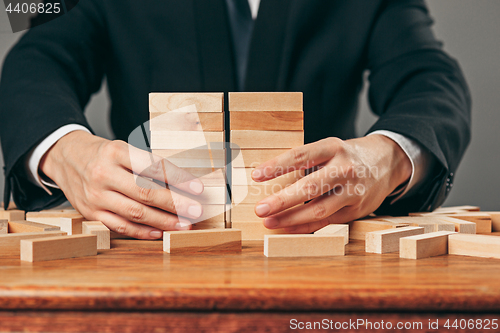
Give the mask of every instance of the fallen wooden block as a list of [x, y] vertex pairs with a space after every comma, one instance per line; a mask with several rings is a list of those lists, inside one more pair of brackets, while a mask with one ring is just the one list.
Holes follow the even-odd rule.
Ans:
[[374, 231], [366, 233], [365, 246], [365, 251], [369, 253], [376, 253], [381, 254], [395, 252], [399, 251], [399, 242], [400, 238], [410, 236], [422, 234], [424, 233], [424, 228], [420, 227], [413, 227], [404, 227], [392, 229]]
[[32, 262], [72, 258], [97, 255], [97, 235], [72, 235], [70, 236], [66, 236], [45, 238], [37, 239], [21, 240], [21, 260], [24, 261]]
[[235, 222], [231, 221], [231, 228], [241, 230], [242, 240], [263, 240], [265, 235], [283, 234], [287, 234], [284, 229], [268, 229], [263, 225], [262, 221], [258, 222]]
[[65, 236], [67, 232], [59, 231], [47, 231], [49, 232], [26, 233], [20, 233], [4, 234], [0, 235], [0, 255], [19, 255], [20, 251], [20, 241], [26, 239], [31, 239], [51, 237], [60, 236]]
[[59, 220], [59, 224], [61, 231], [65, 231], [69, 235], [83, 234], [82, 233], [82, 224], [85, 218], [81, 217], [61, 217]]
[[232, 185], [244, 185], [242, 186], [251, 185], [261, 186], [264, 185], [273, 186], [277, 185], [283, 188], [288, 186], [294, 183], [298, 180], [304, 177], [306, 171], [302, 170], [293, 171], [270, 180], [262, 182], [258, 182], [254, 181], [251, 175], [254, 169], [255, 168], [232, 168]]
[[20, 233], [37, 232], [56, 231], [60, 230], [60, 227], [36, 222], [26, 221], [12, 221], [8, 223], [8, 233]]
[[262, 131], [240, 130], [230, 130], [230, 142], [236, 144], [241, 148], [253, 148], [251, 149], [260, 148], [292, 148], [302, 146], [304, 143], [304, 131]]
[[330, 224], [314, 232], [315, 235], [340, 235], [344, 236], [344, 243], [347, 244], [349, 243], [349, 225], [347, 224]]
[[151, 131], [195, 131], [220, 132], [224, 131], [224, 113], [220, 112], [216, 113], [212, 112], [196, 112], [196, 108], [193, 106], [188, 106], [178, 111], [165, 113], [157, 112], [159, 113], [150, 113], [150, 117], [149, 126]]
[[330, 256], [345, 256], [345, 250], [344, 235], [311, 235], [297, 234], [295, 235], [264, 235], [264, 255], [267, 257], [307, 257]]
[[231, 92], [228, 94], [229, 102], [229, 111], [303, 111], [303, 92]]
[[476, 234], [476, 223], [458, 219], [447, 216], [440, 216], [439, 218], [446, 222], [455, 224], [455, 231], [459, 233], [474, 234]]
[[384, 218], [384, 220], [396, 223], [407, 223], [411, 226], [416, 226], [424, 228], [424, 233], [427, 233], [441, 231], [455, 231], [455, 225], [456, 224], [444, 221], [442, 218], [434, 216], [415, 216], [411, 217], [404, 217]]
[[496, 232], [500, 231], [500, 212], [483, 212], [490, 216], [492, 225], [492, 231]]
[[212, 132], [190, 131], [151, 131], [151, 149], [199, 149], [212, 142], [225, 142], [224, 132]]
[[64, 217], [65, 218], [69, 218], [82, 219], [83, 222], [84, 217], [80, 214], [76, 212], [56, 211], [46, 210], [48, 211], [34, 212], [30, 212], [26, 213], [26, 220], [28, 221], [35, 222], [52, 225], [56, 226], [60, 226], [60, 218]]
[[419, 216], [438, 215], [444, 214], [446, 215], [451, 214], [464, 213], [471, 212], [480, 211], [480, 207], [474, 206], [465, 205], [463, 206], [441, 207], [438, 208], [431, 212], [415, 212], [409, 213], [409, 216]]
[[303, 111], [264, 111], [260, 112], [250, 111], [243, 111], [239, 112], [230, 112], [230, 130], [250, 130], [273, 131], [303, 131]]
[[191, 252], [196, 252], [219, 251], [223, 252], [230, 251], [241, 251], [241, 231], [233, 229], [212, 229], [210, 230], [200, 230], [178, 231], [165, 231], [163, 239], [163, 251], [172, 254]]
[[7, 219], [8, 221], [12, 221], [25, 220], [25, 212], [21, 210], [13, 209], [5, 210], [2, 208], [0, 208], [0, 219]]
[[489, 214], [481, 212], [470, 212], [466, 213], [459, 213], [447, 215], [450, 217], [467, 221], [476, 223], [476, 234], [490, 234], [492, 231], [492, 222], [491, 217]]
[[413, 259], [419, 259], [448, 254], [448, 235], [454, 234], [456, 232], [444, 231], [439, 231], [425, 234], [411, 236], [400, 238], [400, 245], [399, 254], [400, 258]]
[[450, 254], [489, 258], [500, 258], [500, 237], [496, 236], [486, 235], [454, 234], [449, 236], [448, 242], [448, 253]]
[[97, 235], [97, 249], [110, 249], [110, 231], [102, 222], [98, 221], [87, 221], [82, 223], [82, 234]]
[[1, 220], [0, 221], [0, 234], [7, 234], [8, 232], [8, 221], [7, 219], [3, 219]]
[[353, 221], [348, 223], [349, 225], [349, 235], [350, 239], [359, 240], [365, 240], [366, 236], [366, 233], [379, 230], [383, 230], [406, 227], [410, 225], [407, 223], [394, 223], [381, 220], [377, 220], [381, 218], [379, 217], [376, 219], [365, 219]]
[[187, 106], [194, 105], [197, 112], [223, 112], [223, 103], [224, 93], [149, 93], [149, 109], [150, 113], [161, 112], [170, 112]]
[[242, 165], [237, 165], [236, 167], [254, 168], [265, 162], [274, 158], [290, 150], [288, 149], [232, 149], [231, 152], [233, 161], [238, 155], [242, 155]]

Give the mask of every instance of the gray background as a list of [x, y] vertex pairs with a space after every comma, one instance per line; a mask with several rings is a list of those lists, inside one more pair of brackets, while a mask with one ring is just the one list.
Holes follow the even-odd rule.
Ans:
[[[446, 50], [460, 62], [471, 89], [473, 100], [473, 113], [472, 142], [457, 173], [453, 190], [445, 206], [466, 204], [479, 205], [485, 210], [500, 210], [500, 146], [500, 113], [498, 109], [500, 105], [500, 21], [497, 16], [500, 11], [500, 0], [429, 0], [428, 4], [432, 15], [436, 20], [435, 31], [438, 38], [444, 41]], [[98, 95], [94, 96], [86, 112], [89, 122], [98, 135], [108, 138], [112, 137], [108, 123], [108, 100], [105, 92], [101, 91]], [[0, 59], [4, 59], [7, 52], [23, 33], [12, 34], [2, 2], [0, 16]], [[366, 104], [366, 95], [363, 95], [358, 124], [358, 134], [363, 134], [375, 120]], [[0, 196], [2, 200], [4, 179], [0, 176]], [[4, 165], [0, 155], [0, 166]]]

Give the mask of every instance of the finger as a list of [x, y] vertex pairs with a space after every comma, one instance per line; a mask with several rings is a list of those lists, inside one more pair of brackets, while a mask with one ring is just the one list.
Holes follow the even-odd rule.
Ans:
[[[325, 162], [333, 157], [336, 143], [340, 139], [331, 138], [322, 140], [292, 149], [258, 166], [252, 173], [252, 177], [254, 181], [264, 181], [275, 178], [281, 175], [292, 171], [299, 170], [308, 169], [312, 167]], [[324, 149], [326, 145], [329, 149]]]
[[134, 181], [135, 176], [123, 170], [122, 170], [116, 174], [116, 179], [123, 180], [113, 185], [113, 190], [123, 194], [132, 199], [145, 205], [159, 208], [162, 210], [170, 212], [174, 214], [190, 218], [197, 218], [201, 216], [203, 212], [202, 205], [198, 202], [182, 195], [160, 187], [155, 183], [144, 178]]
[[276, 214], [299, 204], [313, 199], [331, 191], [335, 193], [338, 189], [342, 189], [347, 180], [329, 176], [328, 172], [329, 168], [325, 167], [302, 178], [293, 184], [270, 196], [260, 201], [257, 205], [255, 209], [256, 214], [260, 217], [264, 217]]
[[98, 220], [105, 224], [109, 229], [114, 231], [120, 234], [139, 239], [149, 240], [154, 239], [158, 239], [162, 237], [163, 233], [162, 231], [152, 227], [144, 225], [137, 224], [129, 221], [118, 215], [108, 211], [100, 211], [95, 214], [97, 220]]
[[312, 222], [307, 224], [288, 227], [289, 228], [285, 228], [285, 231], [291, 233], [309, 233], [321, 229], [321, 228], [330, 224], [342, 224], [350, 222], [361, 218], [367, 215], [365, 214], [367, 213], [357, 210], [350, 206], [346, 206], [334, 214], [320, 221]]
[[268, 217], [263, 221], [266, 228], [272, 229], [290, 227], [313, 222], [321, 221], [332, 215], [350, 203], [350, 197], [336, 195], [334, 192], [329, 192], [317, 198], [306, 204], [298, 206]]
[[108, 191], [105, 195], [105, 200], [103, 200], [103, 207], [107, 210], [112, 212], [122, 217], [127, 220], [132, 222], [150, 226], [162, 230], [188, 230], [191, 226], [191, 222], [184, 218], [172, 214], [143, 204], [135, 201], [117, 192]]
[[289, 233], [298, 234], [307, 234], [312, 233], [328, 225], [328, 221], [324, 220], [320, 221], [318, 221], [290, 227], [286, 228], [284, 228], [285, 232]]

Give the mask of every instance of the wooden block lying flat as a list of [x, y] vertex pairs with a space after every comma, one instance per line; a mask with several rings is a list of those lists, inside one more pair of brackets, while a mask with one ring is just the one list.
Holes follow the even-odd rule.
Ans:
[[149, 123], [151, 131], [197, 131], [218, 132], [222, 132], [224, 129], [224, 112], [214, 113], [207, 112], [203, 113], [197, 112], [193, 105], [193, 109], [186, 112], [151, 113], [150, 114], [150, 119]]
[[340, 235], [344, 236], [344, 243], [348, 245], [349, 239], [349, 225], [347, 224], [330, 224], [320, 229], [313, 233], [316, 235]]
[[474, 234], [476, 234], [476, 223], [471, 222], [454, 218], [447, 216], [440, 216], [439, 218], [446, 222], [455, 224], [455, 231], [459, 233]]
[[181, 169], [185, 171], [196, 177], [200, 178], [203, 177], [203, 179], [213, 179], [213, 178], [217, 179], [217, 185], [220, 180], [220, 173], [218, 172], [222, 172], [225, 176], [225, 170], [223, 169], [207, 168], [198, 168], [200, 167], [192, 168], [186, 167]]
[[163, 251], [172, 254], [190, 252], [223, 251], [241, 251], [241, 231], [233, 229], [214, 229], [210, 230], [200, 230], [178, 231], [165, 231], [163, 239]]
[[20, 251], [20, 241], [26, 239], [33, 239], [50, 237], [61, 236], [65, 236], [67, 232], [57, 231], [47, 231], [49, 232], [28, 233], [24, 233], [4, 234], [0, 235], [0, 255], [19, 255]]
[[64, 217], [65, 218], [74, 218], [78, 219], [79, 218], [84, 219], [82, 215], [78, 213], [73, 212], [57, 211], [53, 211], [47, 210], [49, 211], [34, 212], [30, 212], [26, 213], [26, 220], [28, 221], [35, 222], [52, 225], [56, 226], [60, 226], [60, 218]]
[[194, 149], [205, 146], [211, 142], [225, 142], [224, 132], [212, 132], [190, 131], [151, 131], [151, 149]]
[[476, 206], [467, 205], [463, 205], [461, 206], [441, 207], [440, 207], [433, 211], [435, 212], [433, 213], [448, 214], [458, 212], [467, 211], [471, 212], [476, 211], [480, 211], [480, 207]]
[[303, 96], [302, 92], [230, 92], [228, 96], [229, 100], [229, 111], [303, 111]]
[[359, 240], [365, 240], [366, 236], [366, 233], [379, 230], [384, 230], [405, 227], [410, 226], [406, 223], [394, 223], [380, 220], [372, 219], [365, 219], [349, 222], [349, 235], [350, 239]]
[[11, 209], [13, 210], [8, 210], [0, 209], [0, 219], [7, 219], [8, 221], [12, 221], [25, 220], [25, 212], [21, 210]]
[[416, 226], [424, 228], [424, 233], [434, 232], [441, 231], [455, 231], [455, 224], [453, 223], [447, 222], [440, 218], [435, 216], [413, 216], [411, 217], [404, 217], [384, 218], [384, 220], [389, 221], [395, 223], [407, 223], [411, 226]]
[[232, 155], [232, 159], [235, 159], [238, 154], [242, 154], [243, 165], [237, 167], [254, 168], [265, 162], [274, 158], [290, 150], [288, 149], [247, 149], [235, 150], [233, 149], [231, 153]]
[[203, 213], [199, 218], [193, 219], [189, 219], [194, 223], [203, 225], [207, 225], [224, 223], [225, 219], [225, 205], [223, 204], [214, 205], [210, 204], [202, 204]]
[[110, 249], [110, 231], [102, 222], [98, 221], [88, 221], [82, 223], [82, 234], [95, 235], [97, 236], [97, 249]]
[[491, 233], [492, 229], [492, 224], [491, 217], [489, 214], [481, 212], [470, 212], [466, 213], [459, 213], [447, 215], [450, 217], [467, 221], [476, 223], [476, 234], [487, 234]]
[[74, 217], [76, 218], [68, 217], [61, 217], [59, 223], [59, 224], [61, 231], [65, 231], [69, 235], [83, 234], [82, 233], [82, 224], [85, 218], [81, 217]]
[[204, 185], [204, 187], [226, 187], [227, 182], [225, 173], [223, 169], [216, 169], [216, 170], [208, 174], [203, 175], [198, 178]]
[[183, 168], [187, 167], [190, 168], [222, 168], [226, 165], [225, 156], [225, 151], [221, 149], [216, 150], [212, 149], [190, 149], [188, 150], [172, 149], [170, 150], [153, 150], [152, 153], [165, 159], [177, 166]]
[[440, 231], [424, 234], [400, 238], [400, 258], [413, 259], [419, 259], [448, 254], [448, 236], [455, 233], [448, 231]]
[[486, 235], [459, 234], [449, 235], [448, 252], [450, 254], [491, 258], [500, 258], [500, 237], [496, 236]]
[[70, 236], [53, 237], [47, 238], [24, 240], [21, 241], [21, 260], [24, 261], [33, 262], [71, 258], [97, 255], [97, 235], [72, 235]]
[[329, 256], [345, 256], [345, 249], [344, 236], [340, 235], [310, 235], [298, 234], [296, 235], [264, 235], [264, 255], [267, 257], [306, 257]]
[[375, 231], [366, 233], [365, 246], [365, 251], [369, 253], [377, 253], [379, 254], [395, 252], [399, 251], [399, 242], [400, 238], [405, 237], [422, 234], [424, 233], [424, 228], [420, 227], [413, 227], [409, 226], [411, 227], [406, 227], [384, 230]]
[[192, 230], [197, 230], [216, 229], [225, 229], [225, 221], [219, 222], [208, 222], [204, 221], [202, 222], [198, 222], [192, 225]]
[[223, 112], [223, 93], [149, 93], [149, 110], [151, 113], [160, 112], [168, 112], [192, 105], [196, 107], [197, 112]]
[[236, 144], [241, 148], [292, 148], [304, 145], [304, 131], [239, 131], [231, 130], [230, 137], [230, 142]]
[[496, 232], [500, 231], [500, 212], [484, 212], [486, 213], [490, 216], [492, 225], [492, 231]]
[[7, 234], [8, 232], [8, 221], [7, 219], [3, 219], [1, 220], [0, 221], [0, 234]]
[[303, 131], [303, 112], [299, 111], [264, 111], [260, 112], [250, 111], [245, 111], [241, 112], [230, 112], [230, 130], [250, 130], [273, 131]]
[[269, 186], [278, 185], [283, 188], [290, 185], [294, 183], [305, 175], [305, 170], [300, 170], [294, 171], [280, 176], [276, 178], [263, 182], [255, 182], [251, 176], [254, 168], [232, 168], [232, 185], [250, 185], [254, 186], [271, 185]]
[[283, 234], [287, 234], [284, 229], [268, 229], [264, 226], [262, 222], [231, 222], [231, 228], [241, 230], [242, 236], [242, 240], [263, 240], [265, 235]]
[[262, 224], [263, 219], [259, 217], [255, 214], [255, 204], [239, 204], [237, 205], [232, 205], [231, 212], [231, 221], [234, 222], [258, 222]]
[[60, 230], [60, 227], [36, 222], [24, 221], [12, 221], [8, 223], [8, 233], [18, 233], [39, 232], [52, 231], [56, 231]]

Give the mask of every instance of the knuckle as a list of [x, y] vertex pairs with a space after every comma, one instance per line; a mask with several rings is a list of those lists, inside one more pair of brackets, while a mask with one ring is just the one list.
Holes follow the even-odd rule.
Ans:
[[126, 209], [127, 213], [131, 220], [135, 222], [143, 220], [145, 213], [144, 209], [139, 205], [134, 204], [130, 204]]
[[313, 212], [313, 216], [316, 220], [320, 220], [326, 217], [327, 211], [324, 205], [322, 204], [314, 204], [312, 208], [313, 208], [312, 214]]
[[276, 205], [279, 209], [280, 210], [285, 208], [287, 204], [287, 200], [281, 195], [276, 195], [275, 197], [275, 201]]
[[115, 229], [116, 232], [123, 235], [126, 234], [127, 234], [128, 226], [126, 222], [123, 222], [119, 224]]
[[308, 150], [300, 149], [292, 149], [291, 152], [293, 160], [296, 165], [301, 165], [308, 162], [309, 158], [309, 152]]
[[316, 181], [310, 178], [305, 180], [303, 188], [306, 194], [311, 195], [317, 195], [319, 191], [319, 187]]
[[116, 141], [111, 141], [107, 143], [103, 150], [103, 153], [107, 156], [114, 160], [118, 158], [124, 151], [124, 150], [126, 143], [122, 141], [118, 140], [114, 140]]
[[140, 201], [147, 205], [151, 205], [153, 201], [154, 193], [153, 189], [140, 186], [138, 189], [138, 196]]
[[90, 175], [90, 179], [92, 183], [100, 183], [104, 182], [107, 178], [108, 177], [108, 173], [106, 169], [103, 165], [97, 164], [91, 167]]

